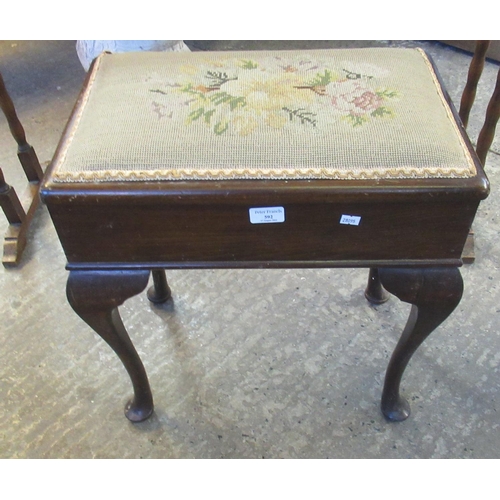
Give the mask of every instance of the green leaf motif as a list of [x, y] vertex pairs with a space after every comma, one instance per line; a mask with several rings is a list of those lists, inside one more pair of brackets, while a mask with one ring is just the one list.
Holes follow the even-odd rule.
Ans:
[[389, 109], [385, 107], [379, 107], [371, 113], [371, 116], [376, 117], [384, 117], [393, 116], [393, 112]]
[[148, 91], [155, 93], [159, 93], [164, 95], [168, 95], [168, 93], [159, 89], [151, 89]]
[[303, 108], [299, 108], [294, 110], [286, 107], [281, 108], [288, 113], [290, 121], [293, 121], [294, 117], [300, 120], [302, 124], [308, 123], [314, 127], [316, 127], [317, 122], [314, 118], [316, 114], [307, 111]]
[[343, 69], [344, 73], [346, 74], [346, 78], [349, 80], [355, 80], [363, 78], [365, 78], [369, 80], [375, 78], [372, 76], [355, 72], [345, 69]]
[[209, 97], [210, 101], [215, 105], [219, 105], [227, 102], [230, 106], [231, 111], [232, 111], [240, 107], [244, 107], [246, 104], [245, 97], [235, 97], [225, 92], [218, 92], [213, 94]]
[[231, 111], [232, 111], [240, 107], [244, 107], [246, 105], [246, 101], [244, 97], [236, 97], [238, 98], [233, 98], [230, 102], [230, 107]]
[[225, 103], [231, 100], [233, 96], [231, 96], [225, 92], [219, 92], [212, 94], [209, 98], [209, 99], [213, 104], [218, 105]]
[[197, 90], [190, 83], [186, 85], [185, 85], [179, 89], [182, 92], [196, 97], [203, 101], [206, 101], [206, 97], [204, 93]]
[[368, 121], [368, 117], [367, 117], [363, 115], [354, 115], [350, 114], [343, 117], [343, 118], [351, 123], [353, 127], [361, 126], [362, 125]]
[[208, 71], [206, 77], [207, 79], [211, 80], [211, 84], [210, 82], [211, 87], [219, 87], [231, 80], [237, 80], [237, 77], [228, 77], [227, 73], [223, 72], [220, 72]]
[[242, 60], [240, 63], [240, 67], [244, 69], [256, 69], [258, 66], [258, 64], [250, 60]]
[[205, 123], [210, 124], [210, 119], [211, 121], [212, 116], [215, 112], [217, 110], [213, 109], [204, 113], [204, 119]]
[[204, 115], [205, 111], [203, 107], [201, 107], [197, 109], [188, 114], [188, 121], [191, 122], [198, 120], [200, 117]]
[[227, 122], [223, 122], [219, 121], [214, 127], [214, 131], [216, 135], [221, 135], [225, 132], [226, 132], [229, 126], [229, 123]]
[[393, 98], [398, 97], [398, 92], [396, 91], [386, 89], [376, 90], [376, 95], [383, 98]]
[[332, 72], [326, 69], [325, 70], [323, 74], [318, 73], [313, 80], [311, 80], [308, 84], [308, 85], [313, 86], [323, 86], [328, 84], [335, 80], [334, 79]]

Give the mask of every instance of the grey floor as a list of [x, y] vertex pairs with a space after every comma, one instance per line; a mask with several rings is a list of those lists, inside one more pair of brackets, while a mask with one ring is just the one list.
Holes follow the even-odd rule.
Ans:
[[[170, 271], [169, 276], [174, 300], [161, 308], [151, 306], [144, 294], [127, 301], [120, 311], [150, 376], [157, 410], [149, 421], [133, 425], [124, 418], [123, 407], [131, 392], [128, 376], [112, 351], [73, 312], [65, 299], [65, 258], [45, 207], [38, 208], [21, 265], [15, 270], [0, 269], [0, 458], [500, 458], [500, 216], [500, 156], [498, 132], [486, 165], [492, 188], [490, 197], [481, 205], [474, 226], [476, 237], [476, 263], [462, 267], [465, 295], [455, 313], [432, 335], [414, 356], [403, 380], [404, 393], [412, 404], [412, 416], [402, 424], [386, 423], [379, 410], [379, 401], [386, 364], [408, 316], [409, 306], [395, 299], [374, 308], [363, 299], [367, 270], [216, 270]], [[73, 41], [1, 41], [0, 68], [29, 138], [44, 166], [48, 165], [84, 77]], [[433, 56], [454, 102], [458, 104], [471, 56], [435, 42], [340, 42], [186, 41], [193, 50], [324, 47], [376, 45], [421, 46]], [[25, 185], [4, 116], [0, 116], [0, 164], [9, 182], [21, 193]], [[474, 142], [495, 81], [498, 64], [487, 62], [469, 132]], [[0, 216], [0, 235], [8, 225]]]

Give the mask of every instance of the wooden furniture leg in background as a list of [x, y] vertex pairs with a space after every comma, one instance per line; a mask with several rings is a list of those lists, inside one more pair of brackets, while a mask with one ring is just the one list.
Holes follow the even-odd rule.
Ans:
[[463, 124], [464, 128], [467, 128], [469, 117], [476, 95], [478, 83], [484, 68], [486, 53], [490, 44], [490, 41], [477, 41], [475, 47], [474, 54], [470, 64], [466, 84], [462, 93], [459, 111], [459, 116]]
[[[479, 134], [477, 142], [476, 151], [477, 155], [483, 166], [485, 165], [486, 158], [494, 138], [497, 123], [500, 117], [500, 70], [499, 70], [494, 91], [488, 105], [483, 126]], [[465, 245], [462, 258], [464, 263], [471, 263], [475, 261], [474, 242], [474, 231], [471, 229]], [[468, 111], [471, 109], [466, 106], [460, 111], [464, 113], [464, 118], [468, 119]]]
[[152, 270], [153, 284], [147, 291], [147, 296], [150, 301], [156, 304], [164, 303], [171, 298], [171, 291], [169, 286], [167, 282], [165, 270], [161, 269]]
[[26, 216], [25, 212], [14, 188], [6, 183], [1, 168], [0, 171], [0, 203], [8, 221], [12, 225], [18, 225], [22, 224]]
[[368, 282], [367, 287], [365, 291], [365, 296], [368, 301], [374, 305], [378, 305], [384, 303], [388, 300], [390, 296], [384, 289], [380, 281], [379, 270], [375, 268], [371, 268], [369, 274]]
[[400, 383], [406, 367], [412, 356], [425, 339], [448, 317], [460, 302], [463, 290], [463, 281], [458, 268], [449, 268], [416, 268], [412, 269], [398, 268], [379, 268], [380, 280], [387, 291], [393, 294], [403, 301], [412, 304], [412, 307], [408, 321], [389, 363], [386, 373], [381, 405], [382, 412], [389, 421], [403, 421], [410, 415], [410, 404], [399, 394]]
[[[473, 57], [469, 69], [466, 85], [463, 92], [460, 105], [459, 114], [461, 120], [465, 128], [467, 128], [470, 112], [476, 96], [477, 86], [483, 70], [487, 51], [491, 41], [477, 41]], [[493, 140], [497, 123], [500, 117], [500, 69], [497, 76], [496, 86], [488, 105], [483, 126], [479, 134], [476, 148], [476, 152], [481, 163], [484, 167], [487, 155]], [[463, 252], [462, 259], [464, 263], [471, 263], [475, 261], [474, 238], [474, 233], [471, 228]]]
[[485, 165], [485, 160], [494, 137], [497, 123], [500, 117], [500, 68], [497, 75], [496, 85], [493, 93], [488, 105], [485, 117], [485, 122], [479, 134], [476, 149], [477, 154], [483, 166]]
[[126, 417], [133, 422], [139, 422], [148, 418], [153, 413], [153, 399], [146, 372], [137, 352], [134, 347], [119, 315], [118, 308], [124, 301], [141, 292], [146, 288], [149, 277], [149, 271], [145, 270], [109, 271], [86, 271], [70, 271], [67, 287], [67, 295], [69, 303], [79, 316], [106, 341], [119, 357], [128, 373], [132, 382], [134, 393], [133, 399], [126, 404], [125, 411]]
[[[0, 73], [0, 107], [5, 115], [11, 132], [18, 145], [18, 156], [29, 183], [27, 188], [19, 200], [12, 187], [7, 184], [0, 174], [0, 195], [2, 202], [2, 208], [9, 222], [9, 227], [5, 237], [3, 263], [5, 267], [14, 267], [18, 264], [26, 244], [26, 238], [27, 232], [39, 202], [38, 189], [43, 176], [43, 172], [33, 147], [27, 143], [25, 132], [18, 118], [12, 101], [6, 89], [3, 79]], [[12, 218], [12, 210], [13, 206], [17, 217]]]

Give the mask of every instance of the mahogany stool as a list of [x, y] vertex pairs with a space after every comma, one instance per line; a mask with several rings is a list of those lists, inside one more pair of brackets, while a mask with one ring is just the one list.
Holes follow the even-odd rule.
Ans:
[[93, 63], [41, 190], [66, 255], [69, 274], [67, 296], [72, 307], [117, 353], [131, 377], [135, 397], [126, 405], [126, 417], [135, 422], [147, 419], [153, 411], [152, 395], [144, 367], [120, 319], [117, 306], [146, 288], [151, 270], [155, 286], [148, 292], [151, 300], [161, 302], [170, 297], [164, 269], [237, 268], [365, 267], [371, 269], [366, 297], [375, 303], [385, 301], [389, 292], [412, 305], [411, 315], [388, 366], [382, 397], [382, 411], [388, 420], [399, 421], [409, 417], [409, 405], [399, 392], [401, 378], [411, 356], [430, 333], [449, 316], [461, 299], [463, 284], [459, 269], [464, 244], [480, 201], [489, 194], [488, 180], [429, 58], [419, 49], [380, 48], [295, 51], [101, 54]]

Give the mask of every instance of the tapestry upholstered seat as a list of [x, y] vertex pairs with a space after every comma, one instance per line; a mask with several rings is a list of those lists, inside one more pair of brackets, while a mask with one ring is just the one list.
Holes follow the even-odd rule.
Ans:
[[94, 61], [41, 189], [68, 261], [68, 300], [76, 312], [115, 350], [130, 375], [135, 396], [126, 407], [126, 416], [133, 421], [148, 419], [154, 408], [147, 375], [120, 319], [117, 306], [146, 287], [152, 270], [154, 283], [147, 296], [154, 302], [166, 301], [170, 295], [164, 269], [217, 268], [360, 267], [371, 268], [366, 297], [373, 302], [384, 302], [388, 292], [413, 305], [408, 324], [389, 364], [382, 399], [382, 411], [390, 421], [408, 418], [409, 404], [399, 394], [399, 383], [411, 355], [430, 333], [451, 313], [461, 299], [462, 282], [459, 270], [463, 248], [480, 201], [488, 195], [488, 181], [430, 60], [421, 50], [380, 48], [298, 51], [103, 54]]
[[368, 179], [385, 178], [472, 177], [477, 173], [428, 58], [422, 50], [372, 48], [368, 49], [262, 52], [134, 53], [102, 54], [95, 62], [79, 109], [53, 175], [54, 182], [98, 182], [118, 180], [267, 179]]

